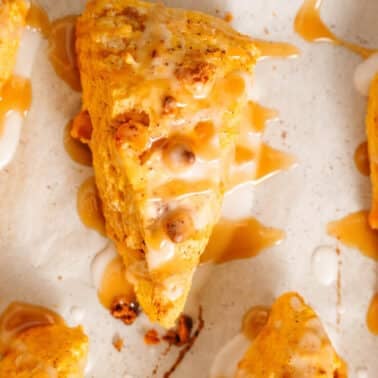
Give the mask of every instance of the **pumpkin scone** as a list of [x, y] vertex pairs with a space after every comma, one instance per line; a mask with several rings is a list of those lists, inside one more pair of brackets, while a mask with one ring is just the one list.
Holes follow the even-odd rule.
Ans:
[[0, 80], [0, 90], [11, 76], [15, 65], [18, 48], [25, 22], [29, 6], [24, 0], [0, 0]]
[[8, 306], [0, 318], [0, 356], [0, 377], [15, 378], [47, 378], [51, 377], [64, 378], [84, 378], [84, 370], [86, 363], [88, 351], [88, 339], [81, 327], [69, 328], [59, 315], [45, 308], [23, 303], [14, 302]]
[[224, 192], [227, 185], [242, 115], [247, 103], [245, 76], [251, 76], [258, 54], [251, 39], [236, 32], [224, 21], [198, 12], [167, 8], [162, 5], [134, 0], [94, 0], [89, 2], [76, 27], [76, 46], [83, 90], [83, 110], [72, 132], [80, 137], [85, 121], [89, 124], [81, 139], [88, 142], [92, 151], [96, 182], [102, 202], [108, 236], [114, 241], [125, 263], [129, 280], [133, 283], [139, 303], [151, 320], [170, 328], [183, 309], [191, 284], [192, 276], [220, 214]]
[[347, 369], [345, 364], [335, 351], [316, 313], [304, 301], [297, 293], [287, 293], [277, 299], [273, 305], [267, 322], [255, 339], [238, 366], [235, 378], [281, 378], [285, 377], [300, 378], [347, 378]]

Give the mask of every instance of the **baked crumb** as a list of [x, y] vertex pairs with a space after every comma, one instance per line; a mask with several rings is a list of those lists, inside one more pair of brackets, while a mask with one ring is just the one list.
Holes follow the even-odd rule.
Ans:
[[170, 96], [166, 96], [163, 101], [163, 114], [172, 114], [176, 109], [176, 101], [174, 97]]
[[151, 329], [146, 332], [144, 336], [144, 340], [145, 344], [150, 345], [155, 345], [160, 343], [160, 339], [158, 334], [156, 330], [155, 329]]
[[123, 349], [124, 343], [123, 339], [118, 335], [115, 335], [113, 339], [112, 343], [115, 349], [119, 352]]
[[178, 346], [182, 346], [186, 344], [190, 341], [191, 337], [191, 333], [193, 326], [193, 322], [192, 318], [183, 314], [179, 317], [176, 329], [169, 330], [163, 337], [163, 340], [167, 342], [168, 344]]
[[188, 352], [190, 351], [194, 344], [204, 327], [204, 320], [202, 316], [202, 308], [200, 305], [198, 315], [198, 321], [196, 330], [191, 334], [193, 323], [191, 318], [185, 315], [181, 315], [178, 322], [178, 329], [176, 334], [178, 338], [183, 337], [184, 340], [189, 332], [189, 336], [186, 343], [180, 344], [180, 346], [185, 345], [181, 349], [178, 355], [176, 360], [172, 366], [163, 376], [163, 378], [168, 378], [172, 375], [183, 360]]
[[110, 311], [113, 317], [122, 321], [124, 324], [129, 325], [133, 324], [135, 320], [139, 314], [139, 304], [135, 301], [130, 301], [129, 298], [122, 296], [115, 298], [111, 306]]
[[193, 61], [191, 56], [188, 56], [186, 60], [182, 64], [178, 66], [175, 72], [177, 79], [187, 84], [194, 84], [199, 83], [206, 84], [214, 74], [215, 70], [215, 66], [213, 64], [203, 61]]

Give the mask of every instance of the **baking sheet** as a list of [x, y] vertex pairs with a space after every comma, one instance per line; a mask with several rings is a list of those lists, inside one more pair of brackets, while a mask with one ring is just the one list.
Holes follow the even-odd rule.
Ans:
[[[238, 332], [242, 315], [250, 307], [257, 304], [271, 304], [274, 298], [288, 290], [299, 291], [319, 314], [338, 351], [348, 362], [351, 377], [359, 377], [357, 372], [366, 369], [370, 378], [377, 378], [378, 362], [376, 357], [378, 338], [369, 333], [365, 324], [365, 315], [371, 298], [376, 289], [377, 264], [355, 250], [344, 247], [326, 235], [325, 224], [346, 214], [369, 206], [370, 192], [368, 179], [359, 174], [353, 165], [353, 153], [358, 144], [365, 139], [363, 122], [366, 102], [353, 87], [353, 73], [361, 58], [345, 50], [326, 44], [307, 44], [293, 32], [293, 19], [303, 0], [169, 0], [166, 5], [197, 9], [211, 13], [231, 11], [234, 16], [233, 25], [239, 30], [257, 38], [286, 41], [296, 44], [303, 52], [297, 60], [268, 60], [258, 63], [253, 96], [260, 103], [280, 110], [280, 121], [270, 123], [264, 138], [269, 144], [293, 153], [298, 157], [299, 164], [296, 168], [278, 175], [255, 187], [249, 186], [226, 201], [225, 212], [234, 217], [249, 212], [265, 224], [284, 229], [288, 235], [283, 243], [248, 261], [238, 261], [214, 267], [204, 266], [195, 274], [195, 284], [187, 305], [187, 312], [196, 315], [198, 302], [204, 306], [205, 328], [192, 350], [177, 370], [175, 377], [207, 377], [213, 359], [222, 346]], [[0, 310], [13, 300], [22, 300], [45, 305], [61, 313], [72, 324], [83, 323], [91, 341], [88, 377], [126, 377], [141, 378], [150, 377], [154, 367], [160, 358], [163, 347], [144, 346], [142, 335], [150, 326], [145, 318], [141, 317], [133, 327], [127, 327], [111, 318], [98, 302], [90, 274], [90, 264], [94, 256], [108, 244], [107, 240], [82, 225], [76, 211], [76, 192], [83, 180], [92, 174], [92, 170], [72, 162], [63, 147], [63, 134], [66, 123], [80, 109], [80, 94], [74, 92], [56, 76], [47, 59], [47, 42], [42, 40], [32, 70], [33, 104], [23, 128], [20, 146], [12, 163], [0, 173]], [[378, 3], [374, 0], [325, 0], [321, 11], [326, 21], [341, 38], [378, 47], [378, 36], [375, 17], [378, 13]], [[337, 283], [323, 286], [312, 273], [312, 254], [320, 246], [340, 247], [341, 306], [337, 306]], [[69, 0], [40, 0], [39, 4], [47, 10], [51, 19], [80, 12], [85, 1]], [[120, 354], [111, 344], [115, 333], [124, 338], [125, 346]], [[162, 373], [176, 356], [175, 349], [159, 362]]]

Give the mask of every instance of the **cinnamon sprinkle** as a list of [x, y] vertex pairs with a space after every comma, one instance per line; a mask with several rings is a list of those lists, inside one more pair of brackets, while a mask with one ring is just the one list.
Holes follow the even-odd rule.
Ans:
[[156, 330], [155, 329], [151, 329], [147, 331], [144, 336], [144, 340], [145, 344], [150, 345], [155, 345], [160, 343], [160, 339]]
[[119, 337], [121, 336], [115, 335], [113, 339], [112, 343], [115, 349], [120, 353], [124, 345], [124, 340]]

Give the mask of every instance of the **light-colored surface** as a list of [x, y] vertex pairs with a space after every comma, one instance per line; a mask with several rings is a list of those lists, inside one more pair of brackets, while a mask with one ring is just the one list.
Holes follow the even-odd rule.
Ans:
[[[353, 152], [364, 138], [364, 123], [366, 100], [354, 89], [353, 74], [362, 59], [345, 50], [329, 45], [309, 45], [294, 34], [292, 22], [302, 0], [281, 1], [277, 0], [170, 0], [167, 4], [203, 10], [215, 14], [215, 10], [230, 11], [234, 14], [233, 25], [241, 31], [259, 38], [289, 41], [298, 45], [304, 53], [296, 60], [268, 60], [257, 64], [254, 97], [262, 104], [279, 109], [281, 121], [270, 124], [265, 139], [273, 146], [293, 152], [299, 159], [299, 164], [295, 169], [272, 178], [256, 187], [253, 204], [247, 189], [242, 189], [226, 206], [234, 217], [250, 212], [265, 224], [285, 229], [288, 237], [282, 244], [249, 261], [235, 262], [215, 267], [205, 266], [194, 276], [197, 282], [186, 308], [194, 316], [199, 302], [204, 306], [205, 329], [175, 375], [181, 378], [206, 377], [217, 351], [239, 331], [242, 316], [249, 307], [259, 304], [270, 305], [275, 297], [287, 290], [298, 290], [319, 314], [339, 353], [349, 364], [351, 377], [357, 377], [357, 369], [367, 368], [369, 378], [375, 378], [378, 367], [374, 352], [378, 349], [378, 339], [369, 333], [364, 322], [369, 302], [376, 288], [376, 264], [354, 250], [341, 246], [341, 323], [337, 325], [337, 292], [335, 283], [325, 286], [319, 283], [312, 270], [312, 254], [317, 247], [324, 245], [337, 246], [337, 242], [326, 235], [326, 223], [346, 214], [369, 206], [370, 190], [368, 178], [361, 176], [353, 165]], [[107, 240], [82, 226], [76, 212], [76, 192], [82, 181], [92, 174], [91, 169], [77, 165], [64, 152], [63, 135], [65, 124], [80, 108], [80, 95], [71, 91], [55, 74], [46, 57], [47, 42], [43, 41], [34, 62], [32, 75], [33, 105], [22, 131], [21, 142], [13, 162], [0, 173], [0, 305], [2, 309], [10, 300], [24, 300], [46, 305], [68, 317], [73, 305], [84, 309], [83, 324], [91, 339], [91, 359], [88, 377], [100, 378], [129, 376], [135, 378], [149, 378], [163, 348], [148, 347], [143, 344], [142, 333], [150, 326], [142, 317], [134, 327], [127, 327], [111, 318], [98, 302], [96, 292], [91, 283], [90, 266], [92, 258], [105, 247]], [[322, 12], [327, 23], [333, 25], [338, 35], [355, 42], [366, 40], [371, 47], [378, 47], [378, 34], [375, 27], [378, 4], [375, 0], [324, 0]], [[52, 18], [81, 11], [83, 1], [71, 0], [51, 1], [40, 1]], [[112, 338], [116, 332], [125, 340], [125, 346], [121, 354], [112, 347]], [[161, 364], [168, 365], [175, 356], [174, 350]], [[287, 132], [287, 139], [281, 139], [282, 130]]]

